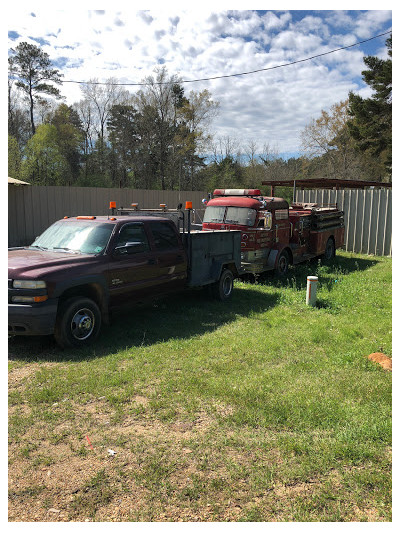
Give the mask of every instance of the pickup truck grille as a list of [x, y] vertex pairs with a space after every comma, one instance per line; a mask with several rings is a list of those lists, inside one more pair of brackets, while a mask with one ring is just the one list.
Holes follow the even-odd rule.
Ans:
[[8, 288], [11, 289], [12, 287], [13, 280], [12, 279], [8, 279]]

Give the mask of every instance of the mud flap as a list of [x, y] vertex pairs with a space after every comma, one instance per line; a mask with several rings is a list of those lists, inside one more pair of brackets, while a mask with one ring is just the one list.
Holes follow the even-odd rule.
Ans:
[[277, 257], [280, 252], [281, 251], [273, 249], [270, 253], [268, 258], [267, 265], [270, 269], [275, 269]]

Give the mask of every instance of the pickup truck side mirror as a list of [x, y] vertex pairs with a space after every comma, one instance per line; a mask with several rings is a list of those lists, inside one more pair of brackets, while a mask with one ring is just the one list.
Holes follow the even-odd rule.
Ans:
[[113, 251], [113, 256], [119, 256], [138, 253], [146, 251], [147, 249], [146, 245], [140, 242], [127, 242], [127, 243], [115, 247]]

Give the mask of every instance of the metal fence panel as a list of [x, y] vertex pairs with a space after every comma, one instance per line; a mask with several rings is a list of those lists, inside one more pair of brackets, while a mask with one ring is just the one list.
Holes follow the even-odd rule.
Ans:
[[[129, 207], [131, 203], [137, 202], [141, 208], [157, 208], [160, 203], [166, 203], [169, 208], [174, 208], [179, 204], [192, 200], [196, 222], [201, 222], [204, 210], [202, 199], [208, 195], [203, 191], [170, 191], [51, 186], [20, 186], [8, 185], [8, 236], [9, 246], [22, 246], [30, 243], [53, 222], [66, 216], [76, 216], [82, 214], [105, 215], [109, 213], [109, 201], [116, 201], [118, 207]], [[338, 204], [339, 209], [343, 210], [346, 229], [345, 234], [345, 250], [360, 253], [392, 256], [392, 191], [388, 189], [346, 190], [328, 190], [296, 190], [296, 201]]]
[[337, 203], [339, 209], [344, 210], [345, 234], [345, 250], [359, 253], [392, 256], [392, 191], [388, 189], [379, 189], [353, 190], [348, 190], [296, 190], [296, 201], [301, 202], [326, 203]]
[[117, 207], [128, 207], [133, 203], [138, 203], [141, 208], [155, 209], [159, 207], [160, 203], [166, 203], [168, 208], [176, 208], [179, 202], [184, 206], [186, 201], [192, 201], [194, 210], [198, 210], [203, 207], [202, 200], [208, 193], [201, 191], [172, 191], [75, 187], [51, 186], [20, 186], [8, 185], [8, 243], [9, 247], [26, 245], [32, 243], [36, 236], [40, 235], [49, 225], [65, 216], [90, 215], [109, 215], [109, 201], [116, 201]]

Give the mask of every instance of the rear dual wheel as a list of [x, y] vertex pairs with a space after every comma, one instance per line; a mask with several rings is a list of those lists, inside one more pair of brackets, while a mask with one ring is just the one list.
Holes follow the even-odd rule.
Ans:
[[284, 249], [280, 254], [278, 258], [277, 265], [275, 269], [275, 274], [280, 277], [283, 277], [287, 275], [290, 261], [288, 252]]
[[336, 252], [334, 240], [331, 236], [327, 241], [325, 251], [323, 258], [326, 262], [332, 261], [335, 258]]
[[231, 297], [233, 289], [234, 283], [234, 278], [233, 274], [230, 269], [225, 269], [222, 273], [219, 280], [211, 286], [213, 297], [221, 301], [226, 301]]

